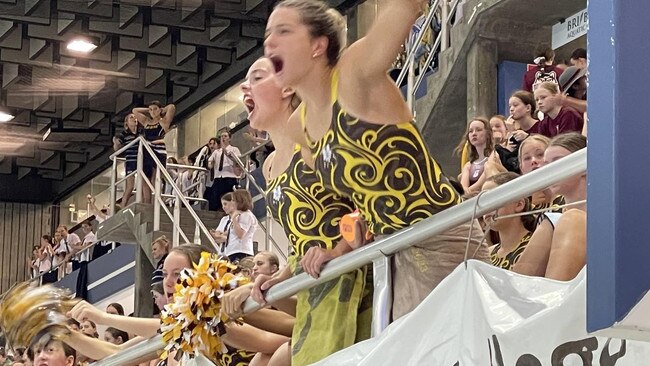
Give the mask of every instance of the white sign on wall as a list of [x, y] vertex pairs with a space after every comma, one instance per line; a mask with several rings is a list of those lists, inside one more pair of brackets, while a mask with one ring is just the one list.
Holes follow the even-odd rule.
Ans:
[[587, 8], [569, 17], [563, 22], [553, 25], [552, 30], [552, 48], [556, 49], [582, 36], [587, 34], [589, 24]]

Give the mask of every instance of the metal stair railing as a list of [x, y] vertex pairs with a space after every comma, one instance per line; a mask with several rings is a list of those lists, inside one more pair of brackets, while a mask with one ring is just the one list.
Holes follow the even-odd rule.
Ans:
[[[448, 209], [385, 238], [335, 259], [325, 265], [317, 280], [304, 273], [293, 277], [269, 289], [266, 295], [267, 302], [271, 303], [330, 280], [377, 260], [410, 247], [430, 237], [444, 232], [477, 217], [496, 210], [504, 204], [529, 195], [571, 177], [585, 172], [587, 167], [587, 148], [575, 153], [493, 189]], [[124, 350], [117, 354], [96, 362], [94, 366], [121, 366], [135, 360], [141, 360], [148, 356], [152, 358], [165, 346], [162, 340], [162, 336], [158, 335], [142, 343]], [[249, 298], [244, 305], [244, 313], [251, 313], [261, 307]], [[387, 319], [377, 319], [373, 308], [373, 328], [378, 323], [388, 324]], [[374, 302], [373, 307], [386, 308], [387, 296], [380, 303]]]
[[[115, 213], [116, 191], [116, 177], [118, 157], [131, 147], [138, 143], [138, 148], [136, 176], [136, 202], [142, 202], [142, 185], [147, 184], [153, 193], [153, 204], [154, 208], [153, 225], [153, 231], [160, 230], [161, 209], [172, 220], [172, 240], [173, 246], [179, 246], [181, 236], [185, 242], [200, 244], [201, 240], [200, 235], [203, 234], [217, 251], [221, 249], [214, 240], [198, 215], [191, 206], [190, 201], [204, 201], [204, 198], [185, 197], [182, 191], [175, 183], [166, 169], [156, 156], [146, 140], [140, 136], [117, 151], [110, 156], [113, 163], [111, 178], [111, 203], [110, 207], [111, 215]], [[180, 222], [181, 205], [185, 207], [195, 223], [194, 240], [190, 240], [181, 227]], [[143, 166], [145, 153], [150, 155], [157, 172], [154, 184], [144, 174]], [[162, 195], [162, 180], [172, 189], [173, 195]], [[173, 213], [169, 210], [164, 201], [165, 197], [174, 199]], [[120, 180], [125, 181], [126, 177]], [[199, 170], [204, 168], [195, 168]]]
[[[421, 30], [412, 45], [407, 49], [407, 56], [396, 82], [398, 86], [407, 78], [407, 93], [406, 98], [408, 106], [414, 113], [414, 102], [415, 94], [426, 76], [427, 72], [435, 57], [448, 48], [450, 43], [450, 30], [452, 26], [451, 20], [456, 14], [460, 0], [435, 0], [430, 6]], [[420, 73], [416, 80], [415, 73], [416, 55], [418, 50], [422, 44], [423, 39], [435, 16], [439, 10], [441, 15], [440, 24], [441, 28], [435, 39], [434, 43], [429, 50], [426, 60], [420, 69]]]
[[[267, 212], [265, 219], [265, 224], [262, 224], [260, 220], [257, 220], [259, 225], [265, 233], [265, 244], [267, 249], [271, 244], [276, 250], [278, 255], [286, 261], [287, 260], [287, 256], [272, 236], [271, 229], [271, 216], [268, 210], [268, 205], [266, 206]], [[247, 178], [248, 185], [252, 184], [259, 194], [254, 197], [253, 202], [263, 199], [265, 200], [265, 192], [258, 184], [255, 179], [245, 167], [246, 167], [241, 160], [240, 157], [250, 153], [251, 152], [259, 150], [260, 147], [265, 145], [261, 145], [240, 156], [233, 156], [235, 162], [242, 170]]]

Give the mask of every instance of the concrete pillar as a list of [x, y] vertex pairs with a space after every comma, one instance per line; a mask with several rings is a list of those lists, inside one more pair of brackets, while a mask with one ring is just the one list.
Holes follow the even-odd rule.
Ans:
[[134, 300], [135, 298], [134, 311], [135, 316], [147, 318], [153, 316], [153, 303], [151, 291], [151, 278], [154, 268], [141, 245], [137, 245], [135, 259], [136, 263], [135, 272]]
[[650, 82], [650, 68], [643, 66], [650, 57], [650, 44], [647, 40], [647, 19], [644, 15], [650, 14], [650, 2], [643, 0], [610, 0], [606, 1], [588, 1], [589, 24], [588, 45], [589, 80], [588, 91], [588, 179], [587, 314], [587, 327], [590, 332], [610, 326], [624, 317], [650, 287], [650, 249], [646, 224], [650, 205], [648, 190], [650, 171], [641, 161], [650, 155], [650, 146], [646, 133], [647, 127], [648, 86]]
[[478, 37], [471, 46], [467, 56], [467, 121], [478, 116], [490, 117], [491, 115], [496, 114], [497, 108], [497, 73], [498, 53], [497, 43], [495, 40]]

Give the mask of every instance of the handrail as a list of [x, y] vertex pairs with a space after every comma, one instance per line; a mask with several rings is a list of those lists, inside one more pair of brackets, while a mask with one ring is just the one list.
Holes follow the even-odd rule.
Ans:
[[415, 55], [426, 32], [426, 27], [428, 27], [432, 19], [435, 14], [435, 11], [438, 7], [440, 0], [436, 0], [429, 9], [429, 13], [428, 13], [424, 23], [423, 28], [418, 34], [415, 41], [407, 51], [407, 57], [401, 70], [396, 82], [397, 85], [401, 85], [402, 82], [406, 76], [410, 64], [414, 62]]
[[[473, 216], [478, 217], [497, 209], [505, 203], [530, 195], [551, 185], [586, 171], [586, 148], [564, 158], [495, 188], [404, 229], [388, 237], [356, 250], [350, 254], [334, 259], [325, 266], [317, 280], [304, 273], [293, 277], [271, 288], [265, 296], [268, 303], [272, 303], [276, 301], [293, 295], [299, 291], [328, 281], [371, 262], [375, 259], [398, 252], [433, 236], [449, 230], [470, 220]], [[262, 307], [250, 298], [243, 307], [244, 313], [249, 313]]]
[[249, 156], [266, 146], [271, 142], [273, 142], [269, 139], [267, 139], [265, 143], [261, 144], [258, 145], [245, 152], [238, 156], [241, 158]]
[[[276, 248], [280, 256], [286, 261], [287, 257], [282, 250], [277, 242], [273, 238], [270, 234], [270, 223], [268, 219], [269, 216], [267, 212], [267, 222], [266, 226], [260, 224], [265, 234], [266, 246], [268, 248], [269, 241]], [[245, 167], [243, 163], [238, 156], [234, 156], [234, 161], [242, 170], [247, 177], [249, 181], [251, 181], [256, 189], [263, 195], [266, 193], [257, 183], [255, 179]]]
[[177, 164], [169, 163], [165, 165], [169, 168], [182, 169], [191, 170], [202, 171], [207, 173], [208, 169], [205, 168], [200, 166]]
[[[335, 278], [371, 262], [373, 259], [392, 254], [421, 242], [422, 240], [443, 232], [489, 212], [494, 211], [505, 203], [530, 195], [547, 187], [585, 171], [587, 167], [587, 150], [586, 148], [493, 189], [402, 230], [395, 234], [335, 259], [325, 265], [317, 280], [304, 273], [293, 277], [269, 289], [265, 296], [267, 301], [271, 303]], [[165, 346], [162, 342], [162, 337], [158, 335], [141, 344], [129, 348], [115, 355], [106, 358], [93, 364], [97, 366], [119, 366], [144, 355], [149, 355]], [[261, 308], [255, 301], [249, 299], [245, 302], [243, 310], [245, 314], [252, 312]]]
[[[168, 182], [176, 199], [186, 207], [189, 213], [195, 221], [196, 226], [195, 237], [202, 232], [216, 251], [220, 249], [210, 234], [207, 228], [193, 209], [189, 201], [196, 201], [203, 202], [203, 199], [194, 199], [188, 200], [184, 195], [181, 189], [177, 186], [169, 173], [159, 160], [144, 137], [139, 136], [109, 156], [113, 163], [113, 173], [111, 176], [111, 214], [114, 214], [114, 204], [116, 200], [115, 193], [116, 180], [115, 173], [117, 160], [121, 158], [119, 156], [129, 148], [138, 144], [138, 159], [137, 164], [138, 180], [135, 185], [136, 191], [136, 202], [140, 202], [141, 189], [137, 189], [146, 183], [150, 188], [152, 192], [156, 192], [156, 187], [160, 186], [161, 176]], [[156, 169], [162, 173], [156, 177], [156, 182], [151, 182], [148, 177], [144, 177], [142, 162], [145, 153], [149, 154], [155, 164]], [[154, 207], [154, 216], [160, 213], [160, 207], [162, 207], [164, 212], [174, 221], [174, 216], [163, 203], [157, 201], [162, 196], [158, 193]], [[208, 171], [202, 167], [188, 166], [176, 164], [168, 164], [174, 168], [181, 168], [199, 171]], [[190, 241], [184, 232], [179, 232], [185, 241]], [[176, 205], [174, 212], [180, 214], [180, 205]], [[178, 226], [178, 230], [182, 231], [179, 223], [174, 223], [174, 227]], [[156, 226], [156, 221], [154, 218], [154, 226]]]
[[[39, 285], [41, 284], [40, 281], [45, 274], [50, 273], [56, 270], [57, 271], [63, 266], [68, 264], [72, 258], [76, 257], [79, 254], [85, 251], [87, 251], [95, 247], [96, 245], [101, 243], [103, 241], [96, 241], [81, 248], [78, 252], [73, 255], [69, 253], [69, 258], [56, 265], [52, 267], [47, 271], [42, 272], [37, 275], [25, 281], [29, 282], [33, 282], [39, 279]], [[0, 298], [5, 294], [0, 294]], [[91, 261], [92, 259], [88, 260]], [[59, 280], [61, 279], [56, 279]]]
[[[140, 144], [145, 148], [152, 158], [153, 161], [161, 174], [170, 184], [170, 186], [177, 196], [177, 199], [183, 204], [198, 226], [215, 250], [219, 250], [219, 247], [211, 236], [209, 231], [200, 218], [192, 208], [188, 200], [183, 196], [182, 191], [178, 188], [165, 168], [155, 155], [152, 149], [143, 137], [137, 137], [144, 143]], [[173, 223], [176, 225], [180, 225], [180, 223]]]

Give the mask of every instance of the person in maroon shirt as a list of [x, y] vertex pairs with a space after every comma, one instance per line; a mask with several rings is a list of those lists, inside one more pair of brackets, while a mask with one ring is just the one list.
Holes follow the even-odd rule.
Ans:
[[563, 133], [572, 132], [581, 133], [584, 121], [582, 115], [572, 108], [568, 107], [563, 107], [559, 98], [555, 98], [560, 92], [558, 85], [551, 82], [544, 82], [536, 89], [534, 94], [538, 109], [545, 114], [545, 118], [536, 124], [538, 127], [536, 132], [550, 138]]
[[536, 51], [534, 62], [536, 66], [530, 67], [524, 75], [522, 89], [526, 91], [533, 92], [543, 81], [553, 81], [557, 83], [560, 76], [564, 70], [554, 65], [555, 53], [549, 46], [542, 46]]

